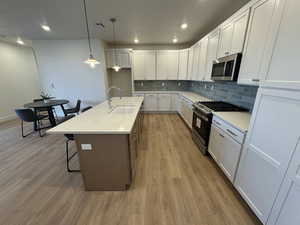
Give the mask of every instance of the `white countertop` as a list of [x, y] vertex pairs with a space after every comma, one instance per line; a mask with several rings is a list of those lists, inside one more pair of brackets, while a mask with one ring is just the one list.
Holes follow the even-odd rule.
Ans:
[[129, 134], [131, 131], [139, 111], [145, 97], [122, 97], [122, 99], [118, 98], [112, 98], [112, 106], [117, 108], [113, 111], [109, 108], [108, 101], [106, 101], [79, 115], [67, 121], [66, 121], [47, 131], [47, 133], [52, 134]]
[[229, 124], [243, 132], [247, 132], [249, 127], [251, 115], [249, 112], [213, 112], [214, 116], [216, 116], [225, 121], [229, 123]]

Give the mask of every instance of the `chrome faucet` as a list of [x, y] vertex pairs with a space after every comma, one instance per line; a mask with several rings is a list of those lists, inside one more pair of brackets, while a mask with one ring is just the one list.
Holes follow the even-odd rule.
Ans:
[[113, 86], [111, 86], [107, 91], [107, 98], [109, 107], [112, 111], [112, 101], [111, 90], [115, 89], [118, 90], [120, 99], [122, 98], [121, 95], [121, 89], [117, 87]]

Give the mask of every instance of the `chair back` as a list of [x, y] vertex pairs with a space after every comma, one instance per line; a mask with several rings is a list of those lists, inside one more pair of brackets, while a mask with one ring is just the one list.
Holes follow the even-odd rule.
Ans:
[[15, 111], [19, 118], [24, 121], [27, 122], [33, 122], [37, 120], [37, 118], [33, 111], [30, 109], [16, 109]]
[[81, 104], [81, 100], [77, 100], [77, 102], [76, 107], [75, 107], [77, 112], [81, 111], [80, 110]]
[[92, 108], [92, 106], [89, 106], [83, 109], [82, 109], [81, 113], [82, 111], [82, 113]]

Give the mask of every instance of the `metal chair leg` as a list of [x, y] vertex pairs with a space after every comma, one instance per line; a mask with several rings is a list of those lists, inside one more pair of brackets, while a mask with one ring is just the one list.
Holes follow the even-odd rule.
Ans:
[[22, 137], [24, 138], [34, 133], [34, 131], [29, 133], [25, 135], [24, 136], [24, 131], [23, 120], [21, 120], [21, 127]]
[[69, 164], [70, 160], [77, 154], [77, 152], [73, 153], [69, 158], [69, 140], [67, 140], [66, 143], [66, 153], [67, 157], [66, 159], [67, 167], [67, 171], [70, 172], [80, 172], [80, 170], [71, 170]]

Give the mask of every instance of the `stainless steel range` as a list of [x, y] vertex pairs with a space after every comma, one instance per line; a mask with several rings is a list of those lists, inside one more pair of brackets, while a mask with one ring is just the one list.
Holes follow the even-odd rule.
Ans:
[[192, 137], [195, 143], [196, 143], [200, 150], [203, 154], [207, 154], [208, 145], [211, 126], [213, 114], [211, 113], [214, 111], [247, 111], [246, 109], [221, 101], [213, 101], [209, 102], [198, 102], [194, 104], [193, 105], [193, 114], [192, 133]]

